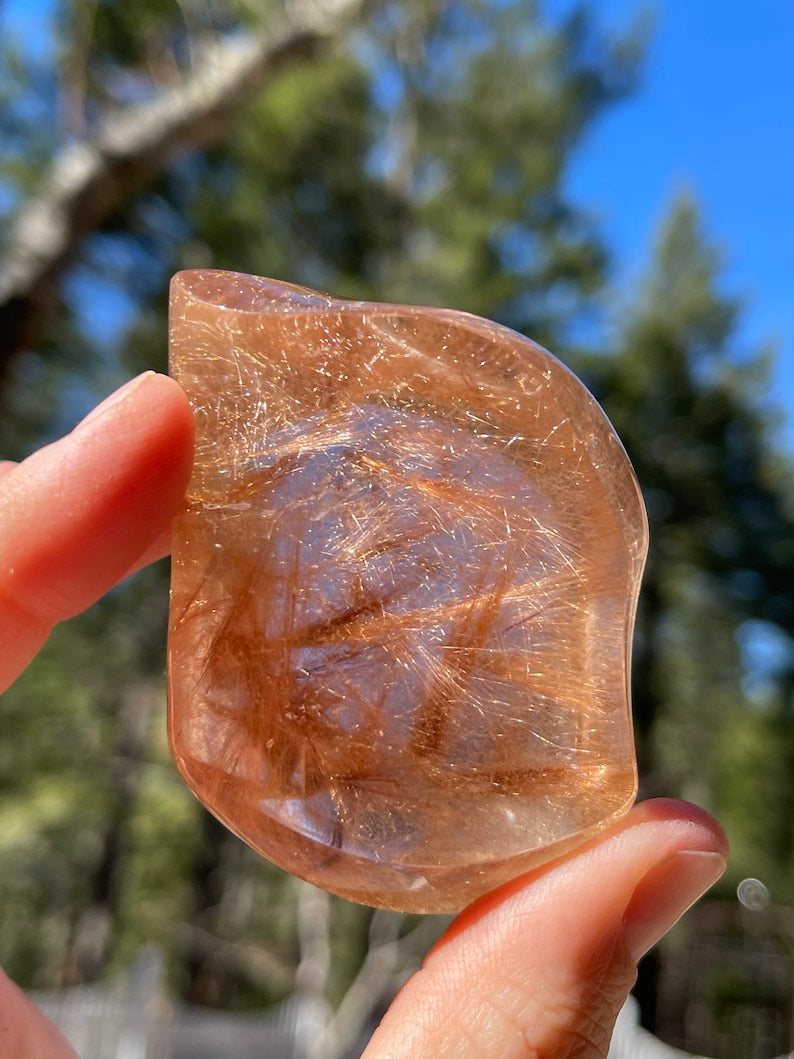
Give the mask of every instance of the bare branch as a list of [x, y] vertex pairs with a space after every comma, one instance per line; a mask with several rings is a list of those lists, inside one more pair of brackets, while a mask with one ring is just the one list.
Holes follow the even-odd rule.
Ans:
[[247, 943], [225, 941], [195, 925], [183, 924], [180, 929], [180, 939], [186, 953], [210, 960], [218, 967], [239, 975], [254, 986], [263, 990], [289, 991], [294, 985], [294, 969], [263, 947]]
[[442, 928], [440, 917], [423, 917], [411, 931], [400, 938], [401, 918], [395, 914], [375, 911], [370, 930], [370, 942], [366, 957], [337, 1010], [315, 1042], [310, 1056], [325, 1059], [337, 1059], [346, 1054], [360, 1037], [383, 999], [391, 1000], [390, 994], [403, 977], [416, 970], [431, 944], [437, 940]]
[[328, 894], [307, 883], [295, 881], [300, 949], [300, 960], [295, 977], [296, 988], [301, 1000], [301, 1017], [296, 1028], [296, 1051], [298, 1055], [311, 1057], [315, 1055], [314, 1042], [321, 1036], [330, 1016], [330, 1007], [326, 998], [331, 968], [330, 933], [331, 902]]
[[244, 104], [283, 70], [316, 57], [364, 7], [364, 0], [335, 0], [325, 3], [317, 1], [291, 5], [291, 21], [279, 31], [261, 37], [227, 39], [208, 50], [198, 68], [166, 93], [145, 104], [111, 115], [95, 141], [66, 145], [53, 160], [39, 190], [19, 212], [0, 271], [0, 376], [13, 356], [33, 343], [43, 317], [56, 297], [59, 274], [83, 237], [94, 231], [133, 194], [157, 178], [177, 154], [207, 146], [221, 139]]

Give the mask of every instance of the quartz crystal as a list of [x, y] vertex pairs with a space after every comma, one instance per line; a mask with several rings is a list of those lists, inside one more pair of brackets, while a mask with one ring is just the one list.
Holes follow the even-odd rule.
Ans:
[[617, 435], [585, 387], [550, 353], [508, 329], [464, 313], [340, 300], [280, 282], [216, 270], [179, 273], [172, 282], [171, 370], [193, 403], [197, 433], [195, 467], [187, 498], [175, 524], [169, 651], [169, 731], [177, 766], [198, 798], [239, 837], [290, 872], [348, 898], [388, 908], [420, 912], [454, 911], [486, 891], [589, 838], [629, 808], [636, 794], [636, 773], [628, 693], [629, 647], [648, 530], [636, 480]]

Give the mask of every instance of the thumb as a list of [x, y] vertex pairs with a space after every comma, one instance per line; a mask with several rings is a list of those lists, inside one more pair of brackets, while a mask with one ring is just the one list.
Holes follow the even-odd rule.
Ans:
[[475, 903], [458, 917], [393, 1003], [365, 1053], [365, 1059], [489, 1059], [495, 1055], [503, 1059], [595, 1059], [607, 1054], [614, 1021], [636, 977], [636, 962], [723, 873], [728, 846], [720, 827], [703, 811], [681, 802], [657, 801], [637, 805], [628, 816], [583, 849], [512, 882]]
[[24, 993], [0, 970], [0, 1055], [12, 1056], [16, 1059], [78, 1059], [77, 1054], [60, 1034], [54, 1025], [38, 1010]]

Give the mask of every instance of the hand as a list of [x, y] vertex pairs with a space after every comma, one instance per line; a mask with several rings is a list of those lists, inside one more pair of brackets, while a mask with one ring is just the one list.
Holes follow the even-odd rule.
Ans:
[[[634, 981], [637, 960], [724, 871], [727, 843], [717, 824], [703, 812], [684, 803], [658, 801], [640, 804], [623, 820], [580, 849], [497, 890], [462, 913], [399, 994], [365, 1052], [366, 1059], [593, 1059], [606, 1056], [614, 1020]], [[192, 418], [186, 398], [172, 380], [147, 372], [113, 396], [64, 439], [36, 453], [20, 465], [0, 464], [0, 691], [8, 685], [42, 646], [54, 624], [86, 608], [129, 572], [167, 553], [169, 523], [185, 492], [192, 460]], [[74, 1052], [16, 986], [0, 976], [0, 1052], [24, 1059], [64, 1059]]]

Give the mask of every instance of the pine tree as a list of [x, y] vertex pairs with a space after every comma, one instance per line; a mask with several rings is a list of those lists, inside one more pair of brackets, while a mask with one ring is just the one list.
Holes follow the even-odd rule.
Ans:
[[794, 666], [794, 532], [790, 469], [773, 444], [774, 414], [765, 402], [770, 351], [744, 351], [737, 346], [738, 302], [721, 289], [719, 251], [706, 239], [697, 204], [686, 194], [675, 201], [662, 228], [649, 273], [635, 303], [630, 303], [614, 356], [593, 361], [593, 383], [629, 452], [645, 495], [651, 527], [651, 551], [641, 599], [634, 667], [634, 705], [646, 791], [682, 795], [712, 807], [736, 836], [732, 871], [791, 881], [792, 739], [791, 685]]

